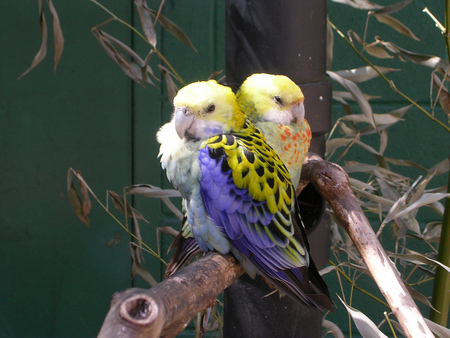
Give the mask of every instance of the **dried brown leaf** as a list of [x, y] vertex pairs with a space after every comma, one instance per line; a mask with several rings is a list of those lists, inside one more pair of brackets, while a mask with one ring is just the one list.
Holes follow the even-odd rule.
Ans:
[[90, 221], [87, 215], [90, 209], [88, 210], [84, 207], [86, 200], [83, 202], [73, 182], [71, 169], [69, 169], [67, 177], [67, 186], [68, 196], [76, 215], [85, 225], [89, 227]]
[[442, 82], [439, 78], [434, 72], [433, 74], [433, 80], [434, 86], [436, 89], [438, 93], [438, 98], [440, 105], [444, 112], [448, 117], [450, 122], [450, 94]]
[[378, 58], [384, 59], [389, 58], [393, 58], [384, 48], [378, 47], [377, 46], [378, 42], [377, 41], [373, 43], [369, 44], [362, 40], [357, 33], [351, 30], [349, 32], [349, 37], [353, 40], [357, 41], [359, 44], [363, 46], [365, 51], [369, 54]]
[[148, 270], [144, 268], [140, 262], [138, 250], [138, 247], [133, 248], [133, 246], [131, 242], [130, 244], [130, 251], [133, 263], [132, 264], [132, 271], [133, 277], [137, 274], [140, 276], [152, 287], [156, 286], [158, 284], [154, 278]]
[[156, 33], [152, 19], [151, 19], [147, 4], [145, 0], [135, 0], [135, 4], [137, 8], [143, 30], [148, 42], [154, 47], [156, 46], [157, 41], [156, 37]]
[[181, 42], [191, 48], [197, 53], [198, 53], [187, 35], [174, 23], [162, 14], [160, 12], [159, 14], [155, 11], [147, 7], [143, 7], [148, 11], [155, 17], [158, 15], [158, 20], [164, 29], [165, 29]]
[[376, 14], [392, 14], [399, 11], [411, 3], [414, 0], [408, 0], [404, 1], [390, 5], [384, 7], [375, 11]]
[[157, 229], [162, 232], [167, 234], [175, 238], [179, 233], [180, 232], [176, 230], [172, 227], [168, 226], [163, 226], [165, 227], [158, 227]]
[[18, 80], [25, 76], [30, 71], [34, 68], [45, 58], [47, 50], [47, 38], [48, 34], [46, 21], [45, 20], [45, 16], [43, 8], [43, 0], [38, 0], [39, 12], [39, 18], [41, 31], [42, 39], [41, 45], [39, 50], [35, 56], [30, 67], [23, 74], [18, 77]]
[[379, 14], [375, 13], [374, 15], [379, 22], [387, 25], [394, 29], [398, 32], [404, 35], [417, 41], [420, 41], [409, 28], [398, 20], [389, 15], [385, 14]]
[[[151, 69], [138, 54], [125, 44], [107, 33], [95, 27], [91, 30], [104, 49], [109, 57], [117, 63], [122, 69], [126, 75], [138, 83], [142, 85], [149, 82], [152, 85], [156, 85], [146, 76], [144, 81], [142, 74], [142, 68], [146, 69], [151, 74], [154, 76]], [[121, 50], [129, 55], [135, 62], [130, 61], [126, 56], [118, 50]]]
[[64, 46], [64, 39], [58, 15], [56, 10], [51, 0], [47, 0], [48, 5], [53, 18], [53, 22], [54, 44], [54, 49], [55, 59], [54, 70], [56, 73], [56, 69], [62, 54]]
[[168, 98], [172, 105], [173, 104], [173, 100], [176, 95], [178, 88], [175, 84], [171, 76], [171, 74], [164, 66], [160, 65], [158, 65], [166, 81], [168, 93]]
[[129, 217], [133, 218], [133, 216], [137, 219], [141, 220], [147, 223], [149, 223], [139, 212], [127, 203], [126, 204], [126, 213], [125, 210], [125, 201], [123, 197], [116, 193], [112, 191], [107, 191], [108, 196], [111, 198], [116, 209], [117, 209], [128, 216]]

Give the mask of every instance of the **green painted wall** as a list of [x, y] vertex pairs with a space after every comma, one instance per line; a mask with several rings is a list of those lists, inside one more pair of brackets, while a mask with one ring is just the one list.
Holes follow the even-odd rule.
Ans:
[[[3, 52], [0, 61], [0, 194], [0, 337], [95, 337], [108, 310], [111, 294], [132, 286], [147, 287], [140, 277], [132, 279], [130, 271], [129, 237], [101, 208], [93, 199], [90, 228], [85, 227], [75, 216], [66, 195], [66, 175], [69, 167], [80, 170], [91, 187], [104, 203], [106, 189], [122, 193], [122, 188], [135, 182], [169, 187], [157, 159], [158, 147], [154, 137], [159, 127], [170, 119], [171, 110], [164, 85], [142, 87], [128, 79], [114, 62], [109, 59], [89, 30], [110, 17], [90, 1], [53, 1], [59, 14], [66, 42], [64, 52], [57, 71], [53, 73], [53, 50], [50, 42], [47, 59], [18, 82], [17, 77], [28, 68], [40, 45], [40, 33], [36, 1], [0, 1], [0, 13], [7, 13], [0, 22], [0, 44]], [[179, 72], [185, 83], [205, 79], [216, 70], [224, 70], [225, 58], [224, 31], [224, 1], [174, 0], [165, 2], [164, 14], [187, 33], [198, 51], [198, 55], [166, 32], [158, 30], [158, 48]], [[406, 121], [395, 127], [390, 134], [389, 156], [413, 160], [428, 167], [447, 156], [450, 148], [449, 138], [417, 111], [411, 110]], [[422, 42], [409, 41], [401, 45], [410, 50], [443, 56], [442, 37], [420, 10], [427, 5], [442, 19], [441, 3], [416, 0], [404, 13], [399, 13], [398, 18], [412, 27]], [[178, 225], [178, 221], [158, 201], [136, 196], [133, 203], [149, 222], [140, 224], [144, 241], [156, 249], [156, 226]], [[411, 77], [412, 65], [405, 63], [402, 71], [391, 75], [398, 87], [426, 105], [430, 78], [428, 69], [421, 69]], [[330, 18], [343, 31], [352, 28], [361, 33], [366, 19], [358, 11], [330, 2], [329, 7]], [[405, 104], [378, 80], [360, 86], [366, 92], [384, 97], [375, 104], [377, 112], [386, 112]], [[106, 26], [105, 30], [145, 55], [150, 48], [141, 39], [116, 22]], [[332, 70], [360, 67], [362, 62], [336, 37], [336, 51]], [[105, 1], [105, 5], [120, 18], [139, 26], [139, 20], [132, 1]], [[368, 35], [382, 32], [400, 44], [406, 39], [373, 21], [373, 28]], [[164, 269], [156, 258], [145, 253], [145, 265], [155, 277]], [[346, 314], [341, 305], [337, 316], [330, 319], [347, 326]], [[119, 245], [111, 247], [107, 244], [119, 231], [121, 235]], [[363, 160], [372, 160], [356, 149], [349, 156]], [[327, 277], [334, 293], [339, 292], [335, 277]], [[171, 238], [163, 237], [161, 251], [165, 252]], [[157, 9], [160, 2], [147, 0], [149, 7]], [[398, 63], [387, 61], [379, 64], [398, 68]], [[376, 308], [371, 313], [379, 321], [380, 309]], [[150, 64], [158, 75], [155, 57]], [[340, 105], [334, 105], [335, 114], [340, 114]], [[51, 15], [46, 11], [47, 23], [51, 24]], [[409, 174], [414, 177], [419, 173], [410, 169]], [[112, 211], [122, 221], [121, 213]], [[49, 43], [53, 37], [49, 27]]]

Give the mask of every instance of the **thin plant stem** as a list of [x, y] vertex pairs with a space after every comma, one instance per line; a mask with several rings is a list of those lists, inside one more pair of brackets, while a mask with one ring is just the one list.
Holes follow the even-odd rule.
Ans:
[[[358, 56], [362, 58], [364, 62], [368, 64], [371, 68], [375, 70], [382, 79], [387, 83], [388, 83], [392, 90], [411, 104], [420, 110], [424, 114], [432, 121], [436, 123], [449, 133], [450, 133], [450, 127], [446, 125], [441, 121], [437, 119], [425, 109], [416, 102], [410, 98], [404, 93], [397, 89], [393, 81], [388, 79], [385, 75], [380, 72], [374, 64], [365, 57], [343, 33], [329, 20], [327, 21], [333, 29], [337, 32], [340, 37], [344, 39], [351, 48], [356, 52]], [[450, 0], [446, 0], [446, 2]]]
[[[99, 6], [101, 8], [109, 14], [115, 20], [119, 22], [127, 27], [137, 34], [140, 37], [147, 43], [150, 44], [148, 40], [134, 27], [125, 21], [121, 19], [118, 17], [107, 8], [95, 0], [89, 0]], [[160, 52], [157, 48], [153, 46], [154, 51], [163, 62], [164, 63], [168, 66], [170, 70], [174, 75], [180, 83], [184, 85], [184, 82], [180, 76], [172, 66], [167, 60]], [[159, 16], [159, 11], [158, 14]]]
[[386, 308], [390, 309], [389, 305], [385, 302], [379, 298], [363, 289], [357, 286], [351, 279], [351, 278], [346, 275], [344, 271], [337, 266], [334, 262], [330, 261], [329, 261], [331, 265], [332, 265], [336, 268], [340, 275], [342, 275], [350, 284], [356, 290], [361, 292], [375, 300], [386, 307]]
[[393, 327], [388, 315], [386, 311], [385, 310], [384, 315], [389, 326], [393, 334], [394, 338], [397, 338], [396, 334]]

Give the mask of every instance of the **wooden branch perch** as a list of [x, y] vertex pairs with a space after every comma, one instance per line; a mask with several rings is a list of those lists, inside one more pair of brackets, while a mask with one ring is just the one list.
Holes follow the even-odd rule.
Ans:
[[411, 338], [422, 337], [432, 338], [434, 337], [411, 296], [399, 276], [398, 271], [393, 264], [381, 245], [350, 187], [348, 176], [341, 167], [333, 163], [325, 161], [316, 155], [309, 153], [302, 169], [302, 180], [310, 181], [334, 211], [355, 245], [377, 285], [390, 306], [407, 336]]
[[[218, 294], [234, 282], [244, 271], [232, 256], [210, 253], [198, 261], [182, 269], [178, 273], [149, 290], [139, 289], [129, 289], [115, 295], [98, 337], [102, 338], [119, 337], [145, 337], [149, 338], [164, 337], [173, 337], [184, 329], [195, 314], [213, 305]], [[397, 270], [379, 242], [350, 187], [347, 174], [338, 165], [325, 161], [313, 154], [309, 154], [302, 170], [302, 180], [312, 183], [317, 190], [333, 209], [351, 238], [378, 286], [397, 318], [408, 338], [434, 338], [412, 298], [400, 278]]]
[[231, 255], [221, 255], [217, 253], [211, 253], [182, 269], [173, 276], [150, 289], [129, 289], [115, 294], [111, 302], [111, 307], [105, 319], [99, 334], [98, 338], [124, 337], [129, 338], [143, 338], [174, 337], [183, 330], [197, 313], [214, 305], [218, 295], [245, 272]]

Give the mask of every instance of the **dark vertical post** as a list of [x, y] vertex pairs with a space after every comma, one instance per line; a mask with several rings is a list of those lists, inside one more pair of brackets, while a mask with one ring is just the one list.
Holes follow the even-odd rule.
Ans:
[[[326, 80], [326, 30], [327, 0], [310, 1], [306, 0], [289, 1], [257, 0], [226, 0], [226, 83], [236, 91], [249, 74], [262, 72], [287, 75], [300, 86], [305, 96], [306, 118], [311, 126], [313, 135], [311, 150], [323, 156], [325, 148], [324, 135], [331, 127], [331, 83]], [[278, 293], [264, 297], [272, 291], [260, 277], [254, 280], [244, 275], [225, 291], [224, 324], [224, 337], [305, 337], [312, 338], [321, 336], [321, 312], [297, 303], [286, 297], [280, 299]], [[326, 218], [322, 217], [324, 212], [324, 202], [309, 185], [299, 197], [302, 217], [310, 231], [309, 236], [312, 248], [312, 254], [319, 267], [328, 261], [329, 249], [329, 226]]]

